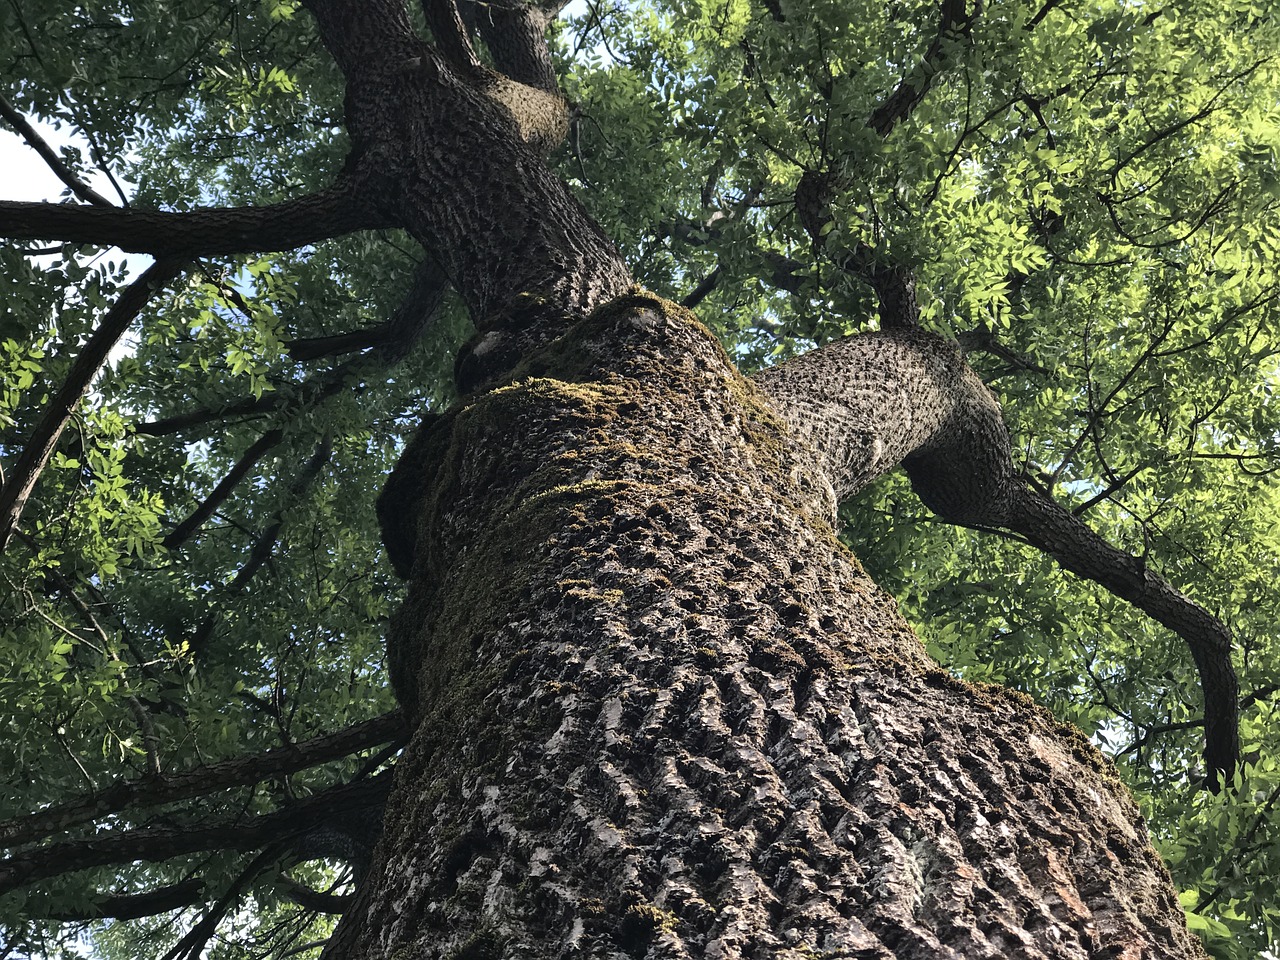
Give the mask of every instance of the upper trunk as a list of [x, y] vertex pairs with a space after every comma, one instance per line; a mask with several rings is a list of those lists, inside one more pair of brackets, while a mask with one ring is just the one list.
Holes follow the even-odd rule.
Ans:
[[[350, 174], [369, 202], [411, 233], [440, 262], [480, 330], [492, 333], [482, 352], [502, 356], [504, 364], [627, 287], [630, 274], [605, 235], [540, 158], [565, 118], [565, 106], [557, 96], [488, 71], [451, 64], [415, 36], [402, 3], [391, 0], [308, 0], [326, 44], [347, 76], [346, 113], [353, 143]], [[485, 379], [497, 369], [490, 359], [480, 379]]]
[[932, 665], [888, 598], [871, 583], [833, 534], [831, 484], [705, 331], [672, 306], [637, 294], [604, 309], [527, 362], [514, 382], [430, 423], [412, 446], [392, 491], [423, 490], [421, 504], [385, 498], [383, 520], [418, 526], [410, 594], [390, 638], [395, 683], [419, 727], [403, 761], [373, 875], [329, 956], [686, 957], [803, 957], [824, 950], [857, 957], [1201, 957], [1128, 793], [1086, 741], [1017, 694], [958, 682]]

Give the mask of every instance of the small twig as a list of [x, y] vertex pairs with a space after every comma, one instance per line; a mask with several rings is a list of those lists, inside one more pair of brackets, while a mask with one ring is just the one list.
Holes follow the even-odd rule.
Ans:
[[[1235, 846], [1237, 850], [1244, 852], [1263, 823], [1267, 821], [1267, 814], [1280, 798], [1280, 785], [1277, 785], [1260, 806], [1254, 820]], [[1202, 912], [1204, 908], [1220, 897], [1226, 888], [1219, 882], [1207, 897], [1196, 905], [1197, 912]], [[1262, 847], [1256, 847], [1249, 851], [1243, 862], [1238, 858], [1232, 858], [1231, 863], [1236, 870], [1241, 870], [1258, 855]]]
[[165, 954], [162, 960], [179, 960], [184, 957], [194, 960], [202, 955], [206, 945], [216, 932], [218, 925], [230, 910], [248, 885], [271, 864], [285, 846], [282, 841], [266, 847], [243, 869], [223, 894], [197, 923]]
[[281, 429], [272, 429], [260, 436], [239, 459], [231, 469], [190, 515], [181, 522], [163, 539], [162, 544], [166, 549], [173, 550], [185, 543], [213, 514], [231, 495], [236, 487], [259, 461], [283, 440], [284, 434]]
[[319, 474], [332, 455], [331, 437], [325, 435], [317, 445], [313, 453], [290, 485], [288, 494], [281, 508], [253, 544], [248, 559], [222, 593], [215, 607], [207, 615], [190, 638], [190, 649], [199, 657], [218, 623], [220, 612], [230, 599], [239, 595], [258, 571], [271, 557], [284, 526], [284, 510], [286, 506], [292, 506]]

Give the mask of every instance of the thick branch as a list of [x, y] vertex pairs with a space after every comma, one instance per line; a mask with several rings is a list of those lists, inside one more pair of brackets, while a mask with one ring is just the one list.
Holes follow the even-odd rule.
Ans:
[[463, 0], [463, 15], [477, 30], [488, 48], [497, 70], [516, 82], [559, 95], [558, 83], [546, 38], [546, 32], [552, 16], [536, 5], [519, 0], [497, 0], [481, 3], [474, 0]]
[[797, 213], [802, 225], [811, 238], [815, 252], [824, 251], [839, 269], [861, 279], [872, 287], [879, 299], [881, 327], [885, 330], [908, 331], [919, 327], [919, 310], [913, 273], [905, 267], [884, 262], [869, 244], [858, 242], [852, 247], [831, 244], [829, 225], [833, 218], [832, 203], [840, 178], [830, 172], [807, 171], [798, 183], [795, 195]]
[[388, 334], [388, 325], [384, 323], [375, 326], [345, 333], [326, 336], [303, 338], [287, 341], [285, 347], [291, 359], [296, 362], [306, 362], [338, 354], [362, 351], [386, 342]]
[[0, 492], [0, 551], [4, 550], [18, 523], [26, 503], [76, 406], [85, 394], [112, 349], [141, 311], [154, 292], [178, 275], [182, 262], [173, 258], [157, 261], [129, 286], [107, 313], [76, 358], [66, 379], [37, 425]]
[[1144, 560], [1111, 546], [1059, 503], [1031, 489], [1018, 478], [1008, 478], [1007, 515], [1000, 525], [1023, 534], [1032, 544], [1055, 558], [1065, 569], [1098, 583], [1115, 595], [1133, 604], [1182, 638], [1190, 650], [1201, 678], [1205, 707], [1205, 750], [1210, 786], [1215, 786], [1219, 771], [1230, 777], [1238, 764], [1238, 683], [1231, 661], [1231, 635], [1225, 624], [1173, 587], [1165, 578], [1148, 568]]
[[355, 896], [348, 894], [337, 894], [318, 891], [289, 877], [281, 877], [275, 882], [288, 899], [308, 909], [323, 913], [342, 914], [351, 906]]
[[1136, 558], [1108, 544], [1061, 504], [1030, 489], [1013, 468], [1009, 440], [996, 399], [967, 365], [954, 343], [918, 331], [852, 337], [758, 374], [757, 384], [770, 396], [794, 431], [815, 447], [838, 498], [851, 496], [881, 474], [902, 462], [918, 495], [928, 507], [949, 523], [1009, 529], [1056, 559], [1067, 570], [1098, 583], [1176, 633], [1190, 648], [1204, 690], [1208, 784], [1216, 788], [1219, 771], [1230, 777], [1238, 763], [1238, 687], [1231, 659], [1231, 638], [1225, 625]]
[[0, 236], [16, 240], [49, 240], [101, 246], [116, 246], [126, 251], [152, 254], [158, 257], [193, 257], [291, 249], [359, 230], [381, 228], [395, 225], [359, 200], [349, 183], [340, 183], [324, 191], [295, 200], [260, 207], [198, 208], [187, 213], [58, 204], [0, 201]]
[[823, 468], [839, 501], [851, 497], [931, 440], [951, 419], [956, 408], [955, 385], [966, 369], [957, 345], [926, 333], [873, 333], [837, 341], [787, 363], [761, 371], [754, 380], [780, 409], [795, 434], [809, 442], [822, 457]]
[[485, 354], [516, 359], [629, 286], [630, 275], [609, 240], [541, 160], [543, 150], [568, 123], [560, 97], [487, 71], [482, 81], [469, 82], [417, 37], [400, 4], [385, 0], [307, 0], [323, 41], [347, 79], [346, 120], [359, 154], [355, 163], [375, 180], [380, 202], [441, 265], [481, 331], [496, 334], [483, 346]]
[[428, 26], [440, 50], [453, 67], [464, 75], [477, 75], [483, 69], [472, 45], [455, 0], [422, 0], [422, 6]]
[[106, 815], [126, 810], [138, 810], [209, 794], [221, 790], [249, 786], [270, 778], [285, 775], [348, 756], [365, 749], [400, 738], [407, 733], [402, 712], [396, 710], [337, 732], [259, 754], [222, 761], [179, 773], [136, 781], [118, 781], [92, 798], [42, 810], [27, 816], [0, 822], [0, 843], [10, 846], [39, 840]]
[[68, 910], [53, 910], [42, 914], [38, 904], [27, 903], [27, 911], [33, 915], [63, 922], [71, 922], [101, 919], [130, 920], [155, 915], [190, 906], [203, 901], [205, 894], [205, 882], [197, 878], [191, 878], [175, 884], [136, 894], [104, 895], [93, 898], [81, 907]]
[[399, 363], [430, 328], [437, 316], [448, 290], [448, 278], [439, 263], [429, 258], [417, 265], [409, 291], [388, 322], [386, 337], [376, 351], [380, 360], [391, 366]]
[[0, 861], [0, 894], [43, 879], [93, 867], [141, 861], [157, 862], [186, 854], [212, 850], [254, 850], [294, 837], [334, 817], [351, 816], [383, 800], [390, 783], [390, 774], [381, 774], [371, 779], [329, 789], [271, 814], [209, 826], [156, 827], [134, 830], [108, 831], [92, 837], [42, 846]]

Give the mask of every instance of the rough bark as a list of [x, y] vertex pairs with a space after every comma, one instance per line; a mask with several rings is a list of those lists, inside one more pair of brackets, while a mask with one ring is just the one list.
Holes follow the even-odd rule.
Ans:
[[832, 486], [821, 468], [702, 329], [676, 307], [635, 295], [601, 310], [522, 366], [513, 382], [428, 423], [397, 472], [417, 472], [421, 505], [384, 503], [383, 522], [417, 529], [409, 596], [389, 638], [394, 684], [418, 729], [401, 762], [372, 876], [330, 947], [328, 957], [810, 957], [816, 952], [872, 958], [1192, 957], [1201, 955], [1127, 791], [1085, 740], [1015, 693], [959, 683], [931, 663], [889, 599], [871, 583], [834, 535]]
[[1014, 531], [1073, 573], [1097, 582], [1182, 637], [1192, 655], [1204, 689], [1206, 782], [1216, 790], [1222, 773], [1229, 778], [1239, 764], [1237, 679], [1231, 661], [1231, 636], [1224, 623], [1180, 592], [1142, 560], [1110, 545], [1064, 507], [1030, 486], [1015, 470], [999, 403], [965, 361], [957, 343], [911, 328], [847, 338], [760, 374], [756, 379], [796, 434], [814, 445], [839, 500], [855, 494], [883, 472], [902, 464], [922, 501], [943, 519], [958, 524]]
[[560, 97], [491, 73], [478, 79], [460, 74], [415, 35], [403, 6], [388, 0], [372, 4], [340, 0], [308, 0], [323, 40], [347, 78], [346, 113], [354, 147], [353, 164], [365, 172], [386, 216], [399, 222], [438, 259], [484, 335], [470, 353], [482, 363], [479, 380], [512, 365], [519, 357], [603, 300], [625, 291], [630, 275], [606, 236], [541, 160], [542, 149], [565, 121]]

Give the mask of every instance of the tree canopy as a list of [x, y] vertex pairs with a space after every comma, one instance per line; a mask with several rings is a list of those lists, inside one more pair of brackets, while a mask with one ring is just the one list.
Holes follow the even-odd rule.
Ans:
[[[549, 24], [554, 71], [572, 115], [550, 163], [608, 233], [645, 287], [693, 307], [747, 373], [879, 322], [871, 263], [911, 271], [923, 326], [958, 342], [1002, 405], [1019, 469], [1112, 543], [1141, 558], [1232, 630], [1245, 766], [1227, 791], [1205, 792], [1201, 690], [1185, 646], [1173, 632], [1014, 537], [938, 521], [895, 472], [845, 506], [843, 537], [948, 669], [1022, 690], [1103, 746], [1137, 796], [1196, 930], [1216, 957], [1249, 958], [1280, 945], [1280, 727], [1276, 722], [1280, 560], [1280, 277], [1280, 21], [1262, 2], [1073, 0], [673, 2], [572, 4]], [[291, 0], [13, 2], [0, 7], [0, 113], [39, 150], [34, 118], [74, 131], [76, 145], [47, 154], [68, 187], [58, 208], [0, 202], [4, 299], [0, 312], [0, 729], [3, 947], [11, 955], [200, 956], [306, 955], [327, 937], [361, 861], [327, 845], [334, 822], [374, 824], [403, 731], [386, 678], [382, 638], [401, 591], [379, 540], [373, 500], [422, 415], [454, 399], [454, 356], [471, 331], [466, 311], [410, 237], [342, 206], [342, 183], [355, 135], [346, 127], [343, 80], [304, 6]], [[87, 187], [92, 171], [108, 172], [114, 191]], [[113, 247], [153, 256], [146, 272]]]

